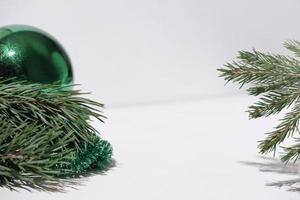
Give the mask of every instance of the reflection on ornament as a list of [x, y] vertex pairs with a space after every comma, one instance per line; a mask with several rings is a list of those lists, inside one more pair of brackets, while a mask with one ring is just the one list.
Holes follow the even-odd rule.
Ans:
[[18, 79], [41, 83], [48, 83], [59, 82], [64, 85], [72, 83], [73, 77], [71, 63], [67, 54], [63, 47], [51, 36], [47, 33], [39, 29], [30, 26], [18, 25], [11, 25], [0, 28], [0, 78], [6, 78], [17, 77]]

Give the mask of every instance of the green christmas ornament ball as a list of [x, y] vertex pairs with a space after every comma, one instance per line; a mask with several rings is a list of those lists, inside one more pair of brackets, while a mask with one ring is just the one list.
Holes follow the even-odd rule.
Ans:
[[37, 83], [51, 83], [58, 82], [64, 85], [70, 84], [73, 79], [71, 63], [67, 54], [63, 47], [59, 44], [57, 40], [47, 33], [37, 28], [23, 25], [8, 25], [0, 28], [0, 78], [11, 78], [15, 77], [20, 80], [26, 80]]

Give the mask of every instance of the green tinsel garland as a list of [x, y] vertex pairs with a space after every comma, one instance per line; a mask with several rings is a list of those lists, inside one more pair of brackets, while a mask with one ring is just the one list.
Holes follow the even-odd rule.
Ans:
[[72, 153], [71, 159], [67, 161], [69, 163], [64, 166], [61, 166], [63, 170], [65, 166], [65, 168], [70, 170], [70, 173], [65, 175], [70, 176], [79, 175], [88, 170], [103, 170], [111, 164], [112, 151], [112, 147], [109, 142], [105, 141], [107, 140], [102, 140], [100, 137], [95, 134], [91, 135], [91, 139], [90, 143], [84, 142], [80, 145], [80, 150], [73, 152]]

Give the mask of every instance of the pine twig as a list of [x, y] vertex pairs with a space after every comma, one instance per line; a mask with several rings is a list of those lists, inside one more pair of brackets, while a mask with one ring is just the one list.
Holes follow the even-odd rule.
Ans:
[[[0, 81], [0, 183], [9, 186], [19, 185], [20, 187], [27, 186], [37, 187], [36, 180], [42, 180], [47, 182], [51, 182], [61, 177], [73, 176], [83, 173], [89, 169], [102, 169], [111, 162], [112, 150], [111, 145], [99, 137], [99, 132], [89, 123], [93, 118], [102, 122], [105, 117], [102, 112], [103, 104], [82, 97], [83, 93], [78, 90], [71, 90], [55, 84], [46, 85], [42, 84], [34, 84], [21, 81]], [[84, 167], [76, 168], [76, 166], [84, 166]], [[96, 164], [101, 163], [101, 167]]]
[[[241, 87], [247, 84], [251, 84], [247, 91], [248, 91], [250, 95], [259, 96], [259, 101], [250, 106], [248, 111], [250, 118], [266, 117], [273, 114], [276, 114], [287, 108], [292, 107], [290, 113], [289, 111], [271, 133], [267, 133], [266, 139], [260, 141], [258, 146], [262, 154], [276, 151], [277, 147], [288, 138], [294, 136], [298, 129], [300, 116], [300, 61], [296, 58], [287, 56], [264, 53], [254, 50], [252, 52], [246, 51], [240, 51], [236, 62], [228, 63], [222, 68], [217, 70], [220, 71], [222, 77], [228, 82], [237, 82]], [[295, 140], [296, 144], [290, 147], [283, 147], [284, 151], [281, 158], [286, 162], [293, 160], [298, 160], [300, 157], [300, 140]], [[296, 57], [300, 57], [300, 43], [296, 41], [289, 41], [285, 43], [285, 47], [294, 53]]]

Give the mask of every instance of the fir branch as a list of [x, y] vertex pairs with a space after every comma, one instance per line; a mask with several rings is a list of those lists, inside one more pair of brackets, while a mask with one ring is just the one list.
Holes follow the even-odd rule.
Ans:
[[221, 73], [221, 77], [222, 77], [228, 82], [230, 81], [239, 83], [242, 86], [249, 83], [258, 84], [266, 84], [270, 85], [277, 84], [287, 81], [290, 83], [294, 81], [298, 81], [300, 78], [300, 66], [299, 61], [293, 58], [288, 57], [280, 55], [274, 55], [262, 53], [255, 50], [252, 51], [254, 52], [240, 51], [238, 56], [239, 62], [227, 63], [224, 68], [218, 69]]
[[290, 147], [283, 148], [284, 150], [284, 152], [282, 154], [281, 160], [285, 162], [292, 161], [297, 162], [295, 161], [299, 160], [300, 156], [300, 142], [298, 138], [297, 143]]
[[273, 151], [275, 151], [278, 144], [282, 143], [287, 137], [293, 136], [294, 132], [297, 131], [298, 125], [299, 127], [300, 111], [300, 102], [297, 102], [296, 104], [291, 111], [287, 113], [278, 126], [276, 126], [275, 130], [267, 134], [268, 135], [266, 139], [259, 142], [259, 146], [261, 154], [262, 153], [267, 153]]
[[[0, 183], [9, 186], [19, 185], [20, 187], [27, 186], [37, 187], [36, 180], [50, 181], [51, 183], [59, 177], [71, 176], [82, 173], [91, 168], [102, 169], [95, 167], [98, 161], [102, 161], [103, 166], [107, 166], [111, 161], [112, 149], [109, 143], [101, 139], [98, 132], [94, 127], [90, 125], [90, 121], [94, 118], [102, 122], [105, 117], [102, 113], [103, 104], [82, 97], [83, 93], [78, 90], [71, 90], [55, 84], [46, 85], [42, 84], [34, 84], [21, 81], [14, 81], [9, 83], [6, 81], [0, 81]], [[79, 170], [73, 166], [82, 166], [84, 162], [90, 164]]]
[[299, 42], [295, 40], [291, 40], [286, 42], [285, 41], [284, 46], [295, 54], [295, 56], [300, 57], [300, 42]]
[[[293, 134], [298, 131], [300, 115], [300, 63], [298, 59], [292, 57], [280, 55], [276, 55], [268, 53], [264, 53], [253, 50], [252, 52], [246, 51], [240, 51], [236, 62], [228, 63], [222, 68], [217, 70], [221, 72], [221, 76], [228, 82], [237, 82], [241, 87], [245, 84], [250, 84], [250, 88], [247, 90], [250, 95], [259, 96], [259, 101], [250, 106], [248, 111], [250, 118], [266, 117], [273, 114], [276, 114], [287, 108], [292, 107], [290, 111], [284, 117], [271, 133], [267, 133], [266, 139], [260, 141], [258, 146], [262, 154], [270, 152], [275, 152], [278, 146], [288, 138], [295, 135]], [[286, 162], [292, 160], [296, 160], [300, 158], [300, 141], [298, 140], [294, 146], [285, 148], [281, 159]], [[300, 55], [300, 43], [296, 41], [289, 41], [285, 43], [285, 47], [294, 53], [298, 58]]]
[[81, 139], [88, 141], [87, 135], [91, 132], [98, 132], [89, 123], [89, 117], [93, 117], [103, 122], [104, 116], [99, 108], [103, 108], [103, 104], [81, 97], [84, 94], [77, 90], [62, 90], [61, 86], [57, 85], [28, 84], [21, 82], [13, 82], [8, 84], [4, 82], [0, 83], [0, 117], [3, 116], [15, 121], [12, 122], [23, 122], [24, 120], [37, 121], [52, 127], [57, 127], [64, 123], [64, 127], [67, 131], [73, 131], [78, 140]]
[[272, 84], [262, 84], [252, 85], [246, 90], [248, 91], [250, 95], [257, 96], [258, 96], [265, 93], [275, 91], [281, 91], [287, 87], [297, 87], [298, 83], [296, 82], [291, 82], [287, 80]]
[[2, 155], [0, 158], [0, 178], [2, 183], [7, 184], [18, 180], [27, 184], [33, 184], [36, 178], [51, 180], [57, 175], [62, 173], [62, 169], [54, 169], [54, 166], [68, 158], [70, 153], [76, 149], [67, 147], [71, 141], [75, 140], [74, 134], [66, 134], [61, 131], [60, 128], [47, 129], [41, 125], [28, 123], [24, 122], [23, 124], [17, 126], [12, 124], [6, 119], [1, 118], [0, 121], [0, 154]]
[[262, 96], [258, 102], [254, 103], [254, 105], [250, 106], [248, 111], [250, 118], [256, 118], [264, 116], [268, 116], [272, 114], [276, 114], [278, 113], [285, 108], [286, 108], [290, 107], [293, 103], [299, 99], [300, 95], [300, 88], [292, 87], [287, 87], [286, 85], [285, 89], [280, 89], [270, 90], [269, 92]]

